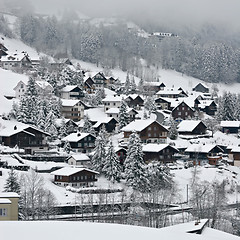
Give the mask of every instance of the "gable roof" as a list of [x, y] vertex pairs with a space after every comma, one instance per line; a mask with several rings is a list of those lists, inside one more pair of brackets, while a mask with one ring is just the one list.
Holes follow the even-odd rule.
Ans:
[[103, 99], [102, 102], [121, 102], [122, 100], [122, 96], [119, 96], [109, 95]]
[[180, 122], [178, 126], [178, 131], [181, 132], [191, 132], [201, 123], [206, 127], [204, 123], [200, 120], [184, 120]]
[[51, 172], [51, 175], [69, 176], [70, 176], [79, 172], [81, 172], [85, 170], [96, 174], [100, 174], [97, 172], [86, 168], [78, 167], [64, 167], [55, 171]]
[[177, 152], [178, 152], [178, 149], [175, 148], [168, 144], [162, 144], [150, 143], [148, 144], [144, 144], [142, 149], [144, 153], [145, 152], [155, 152], [155, 153], [159, 152], [168, 147], [172, 148], [173, 149]]
[[70, 156], [67, 160], [69, 160], [71, 158], [75, 159], [77, 161], [89, 161], [90, 159], [87, 155], [83, 153], [78, 153], [80, 154], [75, 154]]
[[200, 144], [192, 144], [190, 145], [189, 145], [187, 149], [186, 148], [185, 152], [192, 152], [207, 153], [214, 149], [216, 147], [220, 148], [219, 149], [219, 151], [223, 152], [223, 151], [218, 145], [210, 144], [204, 144], [206, 145]]
[[239, 128], [240, 126], [240, 121], [221, 121], [220, 126], [223, 127], [235, 127]]
[[160, 123], [155, 120], [151, 119], [148, 119], [144, 120], [137, 120], [133, 121], [124, 127], [123, 126], [122, 131], [133, 132], [133, 131], [140, 132], [146, 128], [150, 125], [155, 122], [161, 126], [167, 131], [169, 131], [164, 127], [160, 124]]
[[72, 107], [79, 103], [80, 102], [82, 102], [80, 100], [66, 99], [61, 99], [62, 105], [64, 107]]
[[61, 92], [69, 92], [75, 89], [76, 88], [77, 88], [81, 89], [77, 86], [79, 85], [68, 85], [61, 89]]
[[95, 138], [96, 138], [96, 137], [89, 133], [81, 133], [77, 132], [79, 133], [72, 133], [62, 139], [62, 141], [75, 142], [77, 142], [90, 135]]

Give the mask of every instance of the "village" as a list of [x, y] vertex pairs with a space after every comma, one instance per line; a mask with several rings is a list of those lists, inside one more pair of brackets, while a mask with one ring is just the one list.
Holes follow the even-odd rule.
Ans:
[[[8, 84], [13, 87], [4, 94], [4, 105], [12, 107], [0, 115], [0, 177], [1, 181], [0, 190], [3, 191], [8, 175], [16, 173], [20, 176], [25, 173], [31, 175], [38, 174], [47, 182], [45, 188], [51, 191], [56, 198], [54, 207], [58, 209], [58, 214], [53, 211], [47, 214], [48, 218], [92, 220], [116, 222], [141, 224], [146, 220], [136, 207], [130, 207], [139, 197], [132, 191], [146, 188], [141, 179], [137, 186], [133, 180], [127, 180], [131, 172], [127, 172], [126, 158], [128, 162], [131, 146], [138, 146], [136, 151], [142, 154], [142, 168], [151, 173], [157, 165], [162, 171], [173, 178], [179, 188], [177, 196], [173, 186], [166, 181], [166, 189], [161, 185], [164, 201], [156, 205], [158, 209], [153, 211], [158, 217], [159, 208], [167, 209], [167, 216], [178, 216], [179, 212], [185, 211], [183, 219], [194, 219], [189, 207], [190, 196], [189, 181], [193, 176], [194, 169], [204, 169], [204, 180], [213, 182], [215, 174], [219, 176], [218, 181], [227, 181], [231, 190], [230, 198], [226, 203], [234, 205], [237, 201], [238, 178], [240, 162], [240, 142], [239, 137], [240, 121], [230, 120], [217, 120], [219, 109], [219, 96], [216, 88], [211, 88], [202, 82], [197, 83], [190, 91], [180, 87], [169, 86], [162, 80], [145, 81], [127, 73], [123, 82], [117, 76], [109, 75], [110, 71], [92, 71], [84, 69], [77, 63], [66, 57], [51, 59], [30, 56], [27, 52], [11, 49], [0, 43], [0, 66], [4, 72], [12, 72], [25, 75], [18, 80], [14, 79], [15, 84]], [[0, 198], [6, 201], [1, 202], [7, 209], [12, 207], [16, 211], [15, 205], [19, 195], [1, 193]], [[46, 209], [43, 214], [25, 214], [26, 219], [40, 219], [46, 217]], [[31, 102], [37, 95], [40, 101], [35, 101], [31, 110], [24, 108], [25, 101]], [[112, 164], [111, 174], [104, 167], [107, 163], [98, 163], [108, 158]], [[5, 219], [18, 219], [16, 212], [13, 216], [1, 215]], [[150, 179], [147, 188], [152, 189], [156, 182]], [[144, 204], [146, 205], [155, 200], [149, 197]], [[184, 181], [180, 180], [184, 175], [188, 177]], [[51, 106], [45, 109], [43, 104]], [[179, 223], [179, 219], [170, 219]], [[35, 95], [30, 94], [34, 88]], [[134, 135], [135, 143], [131, 143]], [[92, 205], [92, 208], [82, 207]]]

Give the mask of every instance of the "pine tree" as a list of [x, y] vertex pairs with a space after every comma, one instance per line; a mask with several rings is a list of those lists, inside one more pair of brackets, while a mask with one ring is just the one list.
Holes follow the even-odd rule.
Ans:
[[146, 108], [149, 112], [149, 116], [152, 112], [156, 111], [157, 107], [156, 106], [155, 101], [153, 97], [149, 97], [149, 96], [145, 99], [144, 104], [144, 108]]
[[95, 135], [95, 131], [92, 126], [92, 123], [91, 123], [89, 118], [88, 115], [85, 115], [84, 118], [84, 122], [83, 127], [81, 131], [81, 132], [86, 133], [90, 133], [94, 135]]
[[65, 141], [63, 148], [65, 152], [69, 154], [71, 151], [71, 146], [69, 142], [70, 141]]
[[126, 181], [129, 186], [133, 187], [133, 189], [141, 191], [147, 191], [149, 188], [149, 182], [147, 174], [147, 171], [144, 163], [143, 158], [142, 146], [140, 142], [140, 139], [137, 133], [136, 134], [135, 132], [130, 135], [129, 139], [127, 155], [125, 162], [125, 171]]
[[111, 140], [106, 154], [106, 156], [105, 163], [102, 170], [105, 175], [107, 179], [114, 183], [115, 181], [119, 182], [121, 177], [121, 166], [117, 156], [115, 152], [114, 153], [114, 148], [112, 143]]
[[66, 126], [65, 119], [66, 118], [62, 117], [59, 130], [59, 137], [62, 138], [66, 136], [67, 136], [67, 130]]
[[138, 84], [138, 90], [140, 94], [143, 94], [144, 90], [144, 80], [141, 78]]
[[170, 125], [169, 132], [169, 138], [172, 140], [176, 140], [178, 136], [177, 123], [173, 118], [174, 117], [170, 116], [169, 121], [169, 127]]
[[131, 89], [131, 84], [130, 80], [129, 73], [127, 73], [126, 80], [124, 84], [124, 94], [128, 95], [129, 93], [130, 95]]
[[15, 192], [19, 194], [20, 192], [20, 186], [18, 178], [16, 173], [13, 169], [12, 167], [10, 171], [8, 174], [9, 175], [4, 186], [4, 191], [7, 192]]
[[127, 105], [125, 101], [123, 100], [122, 100], [120, 105], [119, 114], [119, 127], [120, 129], [127, 125], [129, 122], [129, 115], [127, 111]]
[[91, 160], [92, 161], [92, 165], [94, 169], [95, 170], [101, 173], [102, 173], [102, 170], [105, 163], [106, 153], [105, 149], [106, 143], [106, 139], [105, 139], [103, 134], [100, 130], [99, 134], [100, 135], [96, 138], [95, 143], [94, 153]]

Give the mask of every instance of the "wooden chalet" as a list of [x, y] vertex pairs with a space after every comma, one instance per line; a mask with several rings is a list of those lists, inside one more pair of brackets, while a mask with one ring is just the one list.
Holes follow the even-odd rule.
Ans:
[[154, 94], [161, 90], [165, 90], [163, 89], [167, 86], [164, 83], [160, 82], [145, 82], [143, 86], [143, 89], [145, 93], [150, 93]]
[[209, 89], [206, 85], [202, 83], [198, 83], [192, 90], [197, 92], [208, 93], [209, 93]]
[[78, 127], [78, 124], [72, 120], [71, 119], [59, 118], [60, 119], [55, 119], [55, 125], [57, 129], [57, 130], [61, 130], [60, 129], [62, 126], [63, 123], [66, 130], [66, 133], [69, 134], [77, 131]]
[[158, 97], [160, 98], [155, 99], [155, 102], [158, 109], [165, 109], [170, 110], [171, 105], [171, 101], [166, 98]]
[[206, 126], [202, 121], [198, 120], [184, 120], [180, 122], [178, 126], [178, 133], [181, 135], [202, 135], [206, 134], [207, 127]]
[[189, 155], [190, 160], [192, 160], [193, 161], [195, 165], [201, 165], [208, 164], [209, 162], [209, 158], [211, 158], [219, 155], [219, 153], [223, 153], [224, 151], [222, 148], [217, 145], [207, 144], [204, 145], [200, 144], [191, 144], [185, 151], [185, 153]]
[[157, 97], [172, 98], [177, 98], [186, 97], [188, 96], [185, 91], [184, 91], [180, 89], [174, 89], [170, 88], [172, 89], [167, 89], [161, 90], [156, 93]]
[[136, 94], [133, 94], [128, 96], [124, 99], [127, 104], [130, 108], [135, 108], [135, 109], [139, 108], [139, 107], [144, 105], [144, 100], [141, 96]]
[[94, 186], [94, 184], [97, 180], [97, 176], [99, 173], [95, 171], [86, 168], [78, 167], [65, 167], [58, 170], [51, 172], [51, 175], [54, 175], [54, 183], [58, 185], [62, 186], [80, 187], [89, 187]]
[[122, 98], [121, 96], [115, 95], [112, 96], [108, 95], [107, 97], [102, 100], [102, 101], [104, 105], [104, 112], [108, 111], [111, 108], [119, 108], [121, 104]]
[[214, 100], [199, 100], [200, 104], [199, 105], [199, 109], [206, 113], [207, 114], [211, 116], [214, 116], [217, 111], [217, 105]]
[[144, 160], [146, 164], [147, 163], [154, 161], [159, 161], [165, 164], [166, 163], [172, 163], [176, 161], [174, 154], [179, 152], [176, 148], [171, 146], [167, 144], [145, 144], [147, 145], [143, 145]]
[[61, 89], [61, 98], [66, 99], [72, 99], [81, 100], [83, 99], [85, 95], [83, 91], [79, 86], [75, 85], [67, 85], [67, 86]]
[[95, 146], [95, 141], [96, 137], [89, 133], [82, 133], [78, 132], [76, 133], [72, 133], [62, 139], [62, 146], [64, 146], [65, 142], [69, 142], [71, 147], [72, 151], [86, 153], [93, 151], [93, 150]]
[[228, 134], [238, 134], [240, 131], [240, 121], [221, 121], [220, 125], [221, 129], [222, 132]]
[[184, 102], [180, 102], [172, 111], [172, 117], [176, 120], [180, 120], [178, 121], [185, 120], [186, 120], [193, 117], [195, 112], [194, 109], [193, 109], [183, 101]]
[[80, 153], [72, 155], [66, 160], [69, 165], [82, 166], [86, 167], [90, 167], [91, 166], [91, 162], [89, 157], [85, 154], [83, 153]]
[[236, 166], [240, 167], [240, 148], [239, 146], [235, 146], [233, 147], [232, 147], [228, 155], [229, 157], [229, 159], [233, 160], [233, 165]]
[[95, 88], [94, 81], [91, 77], [84, 77], [84, 87], [85, 91], [89, 93], [90, 94], [95, 92]]
[[107, 79], [102, 72], [99, 72], [97, 73], [92, 76], [92, 80], [94, 81], [94, 85], [96, 90], [99, 90], [105, 87], [106, 87], [107, 81]]
[[0, 122], [1, 123], [0, 136], [0, 144], [11, 147], [12, 148], [16, 147], [16, 146], [21, 149], [24, 149], [26, 154], [34, 154], [35, 151], [44, 150], [48, 150], [49, 147], [47, 143], [47, 138], [51, 135], [47, 133], [32, 126], [14, 121], [2, 120]]
[[111, 133], [114, 132], [118, 123], [118, 121], [113, 117], [107, 117], [103, 118], [100, 118], [99, 121], [94, 124], [93, 127], [97, 133], [98, 132], [104, 127], [105, 128], [107, 132]]
[[167, 138], [168, 132], [169, 131], [158, 122], [154, 120], [148, 119], [145, 120], [136, 120], [123, 127], [122, 130], [124, 133], [124, 140], [127, 142], [130, 135], [134, 132], [138, 133], [140, 138], [141, 139], [143, 143], [165, 143]]

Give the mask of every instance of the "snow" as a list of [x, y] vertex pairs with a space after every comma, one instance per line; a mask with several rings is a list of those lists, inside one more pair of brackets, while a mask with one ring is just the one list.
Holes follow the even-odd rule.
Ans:
[[11, 204], [11, 201], [8, 199], [3, 199], [5, 198], [1, 199], [0, 200], [0, 204]]
[[71, 156], [73, 158], [77, 161], [89, 161], [90, 159], [86, 154], [82, 153], [81, 154], [79, 153], [80, 154], [75, 154]]
[[64, 221], [21, 221], [17, 222], [11, 221], [2, 221], [0, 223], [1, 235], [3, 239], [14, 240], [23, 235], [25, 240], [41, 240], [43, 239], [48, 240], [57, 239], [61, 240], [68, 239], [74, 239], [80, 236], [83, 238], [87, 238], [91, 240], [97, 239], [102, 240], [110, 240], [135, 239], [142, 240], [149, 239], [156, 240], [154, 239], [181, 240], [192, 240], [196, 239], [201, 240], [212, 240], [216, 239], [221, 240], [234, 240], [239, 239], [239, 237], [216, 230], [206, 228], [201, 235], [187, 233], [185, 229], [190, 229], [194, 228], [195, 222], [187, 223], [160, 229], [143, 227], [117, 224], [95, 223], [86, 222]]
[[20, 197], [17, 193], [13, 192], [0, 192], [0, 198], [19, 198]]
[[103, 107], [98, 107], [100, 108], [92, 108], [84, 111], [86, 116], [87, 114], [89, 118], [92, 121], [97, 121], [95, 122], [99, 121], [99, 119], [107, 117], [106, 113], [104, 111]]
[[120, 96], [109, 96], [111, 95], [108, 96], [101, 101], [104, 102], [121, 102], [122, 101], [122, 97]]
[[132, 131], [130, 132], [134, 131], [139, 132], [146, 128], [147, 127], [155, 121], [151, 119], [147, 119], [145, 120], [137, 120], [133, 121], [124, 127], [123, 126], [122, 131]]
[[200, 144], [192, 144], [184, 151], [189, 152], [193, 152], [206, 153], [210, 152], [215, 146], [216, 148], [216, 145], [210, 144], [204, 144], [206, 145]]
[[67, 107], [71, 106], [72, 107], [79, 103], [80, 100], [66, 99], [62, 99], [61, 98], [62, 106]]
[[220, 124], [221, 127], [235, 127], [239, 128], [240, 126], [240, 121], [221, 121]]
[[166, 144], [146, 144], [142, 146], [144, 147], [142, 148], [143, 152], [159, 152], [170, 145]]

